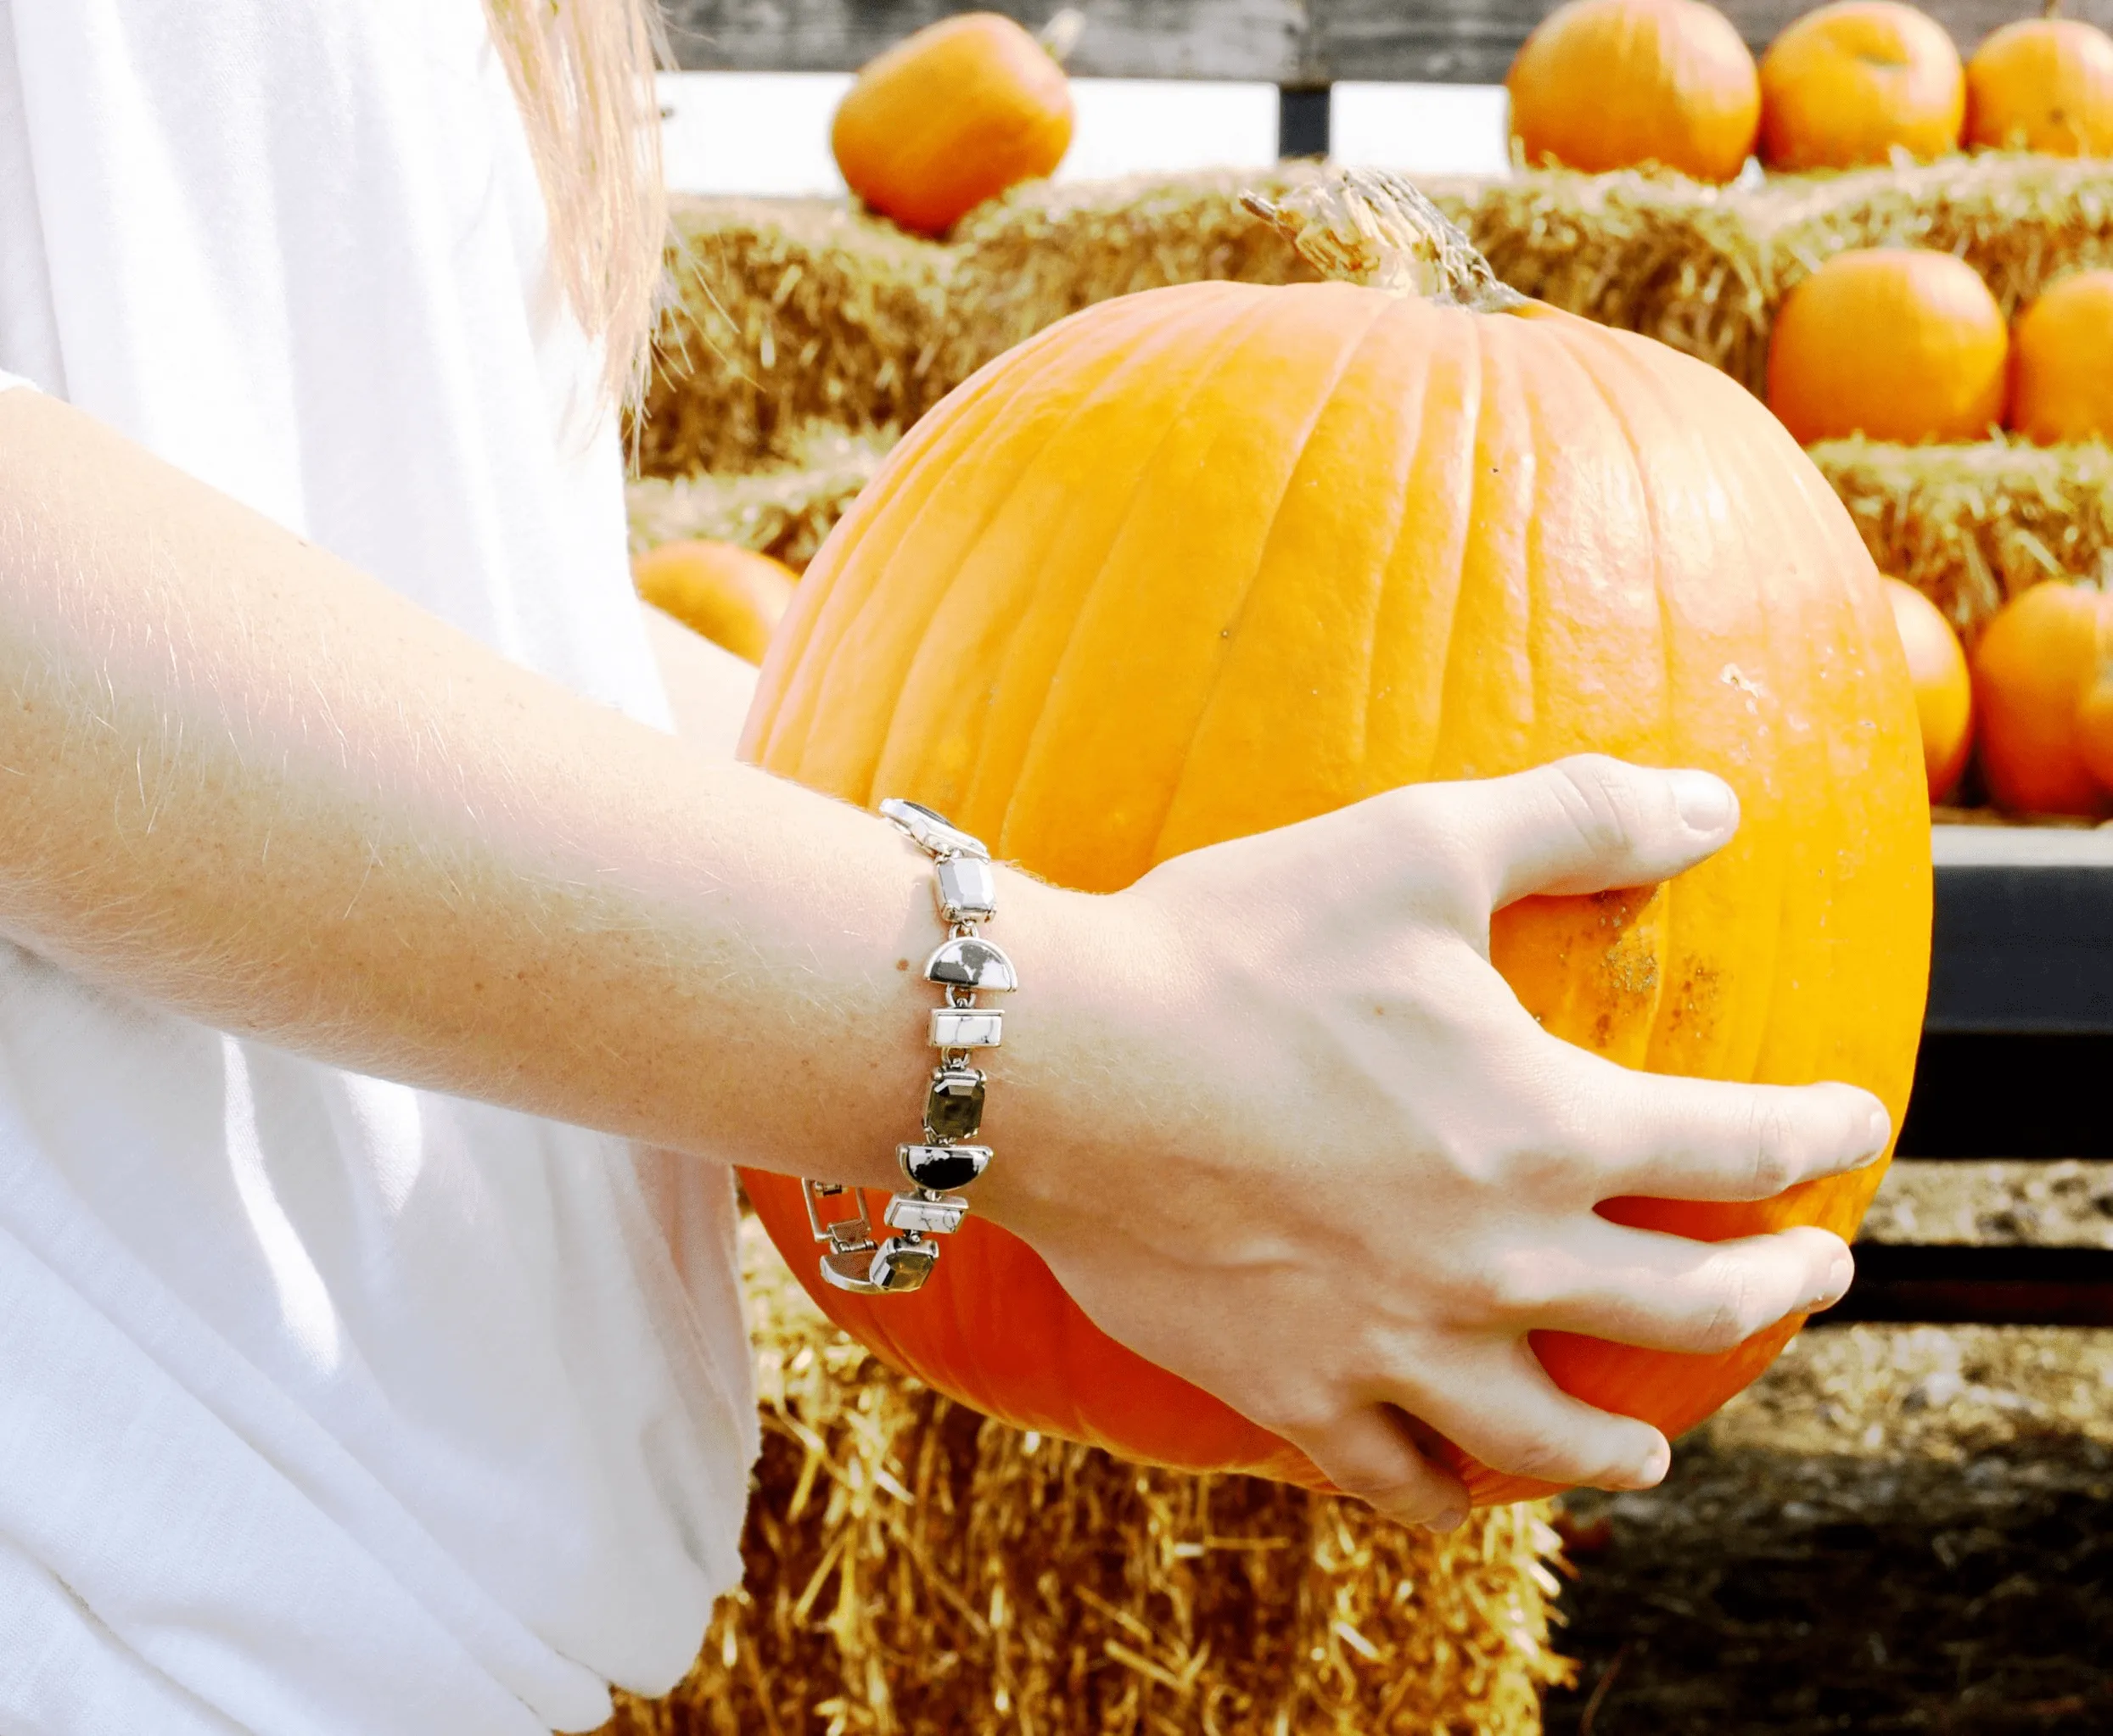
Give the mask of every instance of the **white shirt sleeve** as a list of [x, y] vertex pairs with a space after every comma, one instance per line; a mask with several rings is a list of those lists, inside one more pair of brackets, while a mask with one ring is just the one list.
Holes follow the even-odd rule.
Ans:
[[0, 391], [4, 391], [12, 388], [19, 387], [27, 389], [36, 389], [30, 382], [16, 376], [0, 370]]

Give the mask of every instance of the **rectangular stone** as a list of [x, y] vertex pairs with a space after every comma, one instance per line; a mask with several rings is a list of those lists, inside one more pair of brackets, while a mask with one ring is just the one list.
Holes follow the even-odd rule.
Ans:
[[961, 1050], [998, 1047], [1002, 1042], [1002, 1013], [1001, 1010], [933, 1008], [930, 1015], [930, 1044], [940, 1050]]
[[941, 920], [950, 924], [985, 920], [995, 914], [995, 875], [988, 860], [957, 855], [935, 863], [934, 899]]

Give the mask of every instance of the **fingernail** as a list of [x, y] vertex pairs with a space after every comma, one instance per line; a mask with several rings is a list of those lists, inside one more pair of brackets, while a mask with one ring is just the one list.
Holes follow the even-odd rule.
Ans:
[[1808, 1304], [1808, 1312], [1830, 1308], [1841, 1301], [1850, 1287], [1854, 1277], [1854, 1263], [1852, 1256], [1845, 1252], [1835, 1256], [1821, 1293]]
[[1426, 1522], [1425, 1528], [1432, 1533], [1438, 1535], [1449, 1534], [1457, 1530], [1465, 1524], [1467, 1517], [1467, 1509], [1464, 1507], [1449, 1508]]
[[1711, 774], [1691, 770], [1681, 770], [1670, 774], [1677, 808], [1683, 823], [1697, 833], [1715, 834], [1730, 826], [1736, 815], [1736, 800], [1727, 784]]
[[1662, 1442], [1651, 1451], [1640, 1464], [1634, 1487], [1638, 1489], [1649, 1489], [1656, 1487], [1663, 1481], [1670, 1468], [1670, 1447]]

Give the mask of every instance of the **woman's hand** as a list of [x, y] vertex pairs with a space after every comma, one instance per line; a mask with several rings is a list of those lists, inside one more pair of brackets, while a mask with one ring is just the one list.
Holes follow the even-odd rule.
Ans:
[[[1838, 1300], [1853, 1273], [1847, 1246], [1817, 1228], [1712, 1245], [1614, 1225], [1593, 1208], [1620, 1195], [1746, 1201], [1875, 1160], [1888, 1143], [1888, 1116], [1874, 1096], [1847, 1086], [1761, 1087], [1650, 1075], [1623, 1068], [1543, 1032], [1488, 960], [1490, 913], [1522, 896], [1639, 886], [1673, 876], [1721, 848], [1738, 824], [1731, 791], [1705, 773], [1653, 771], [1590, 757], [1499, 780], [1410, 787], [1301, 825], [1174, 859], [1101, 906], [1109, 967], [1071, 972], [1067, 1004], [1017, 1019], [1023, 1049], [1068, 1014], [1095, 1127], [1006, 1173], [998, 1207], [1101, 1328], [1302, 1448], [1337, 1486], [1404, 1520], [1448, 1526], [1466, 1515], [1463, 1486], [1417, 1449], [1409, 1418], [1427, 1424], [1499, 1472], [1616, 1488], [1652, 1486], [1668, 1468], [1668, 1443], [1651, 1425], [1598, 1410], [1559, 1391], [1527, 1347], [1529, 1330], [1558, 1329], [1662, 1350], [1721, 1352], [1786, 1315]], [[1080, 990], [1120, 982], [1120, 1005]]]

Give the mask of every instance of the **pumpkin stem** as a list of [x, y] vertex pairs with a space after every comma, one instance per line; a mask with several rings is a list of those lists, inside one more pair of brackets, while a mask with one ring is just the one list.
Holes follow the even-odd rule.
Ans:
[[1061, 67], [1064, 65], [1076, 48], [1087, 24], [1085, 14], [1076, 8], [1066, 7], [1051, 16], [1036, 36], [1039, 43]]
[[1241, 195], [1246, 209], [1281, 228], [1304, 259], [1327, 277], [1486, 313], [1508, 311], [1527, 305], [1527, 299], [1502, 283], [1468, 239], [1417, 188], [1398, 175], [1381, 170], [1337, 170], [1274, 201], [1251, 191]]

